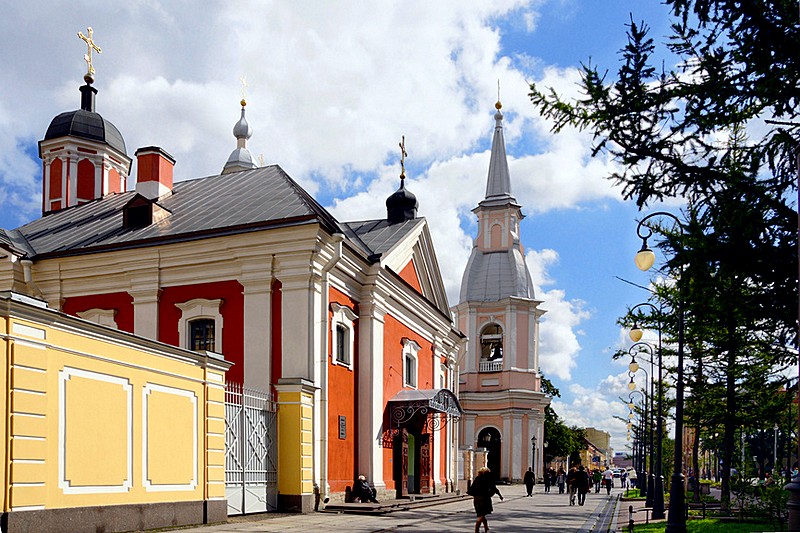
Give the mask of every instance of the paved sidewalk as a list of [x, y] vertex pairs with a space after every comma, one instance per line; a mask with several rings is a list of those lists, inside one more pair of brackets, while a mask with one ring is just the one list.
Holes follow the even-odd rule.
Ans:
[[[259, 520], [181, 529], [181, 532], [211, 533], [314, 532], [346, 531], [350, 533], [373, 532], [433, 532], [437, 533], [470, 532], [474, 530], [475, 516], [471, 499], [466, 498], [455, 502], [376, 516], [325, 513], [260, 515]], [[494, 513], [487, 518], [492, 533], [540, 532], [545, 533], [599, 532], [600, 516], [614, 510], [621, 489], [614, 489], [610, 497], [603, 491], [599, 494], [589, 493], [585, 506], [569, 506], [568, 496], [553, 492], [545, 494], [541, 485], [537, 485], [534, 498], [527, 498], [523, 485], [499, 486], [505, 498], [505, 502], [494, 497]], [[603, 533], [609, 529], [606, 523]]]

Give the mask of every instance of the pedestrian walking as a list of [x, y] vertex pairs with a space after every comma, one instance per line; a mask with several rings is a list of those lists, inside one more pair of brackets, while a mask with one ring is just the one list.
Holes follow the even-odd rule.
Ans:
[[579, 465], [578, 469], [576, 473], [574, 483], [576, 486], [578, 505], [583, 507], [590, 485], [590, 478], [583, 465]]
[[549, 493], [552, 482], [552, 477], [551, 470], [546, 470], [543, 477], [544, 487], [544, 491], [545, 493]]
[[475, 525], [475, 533], [480, 533], [480, 524], [484, 525], [485, 533], [489, 532], [488, 522], [486, 517], [493, 512], [492, 497], [496, 493], [503, 501], [503, 497], [497, 488], [490, 470], [486, 467], [481, 467], [468, 490], [468, 494], [473, 497], [473, 502], [477, 517]]
[[608, 494], [610, 494], [613, 485], [613, 481], [614, 473], [609, 466], [603, 473], [603, 481], [605, 485]]
[[556, 480], [559, 490], [559, 494], [564, 494], [565, 491], [566, 475], [562, 467], [561, 469], [560, 467]]
[[577, 488], [576, 483], [576, 477], [577, 469], [574, 467], [572, 467], [567, 475], [566, 480], [568, 489], [569, 499], [569, 505], [574, 506], [576, 502], [576, 492]]
[[594, 485], [595, 493], [599, 493], [602, 479], [602, 473], [599, 468], [594, 468], [592, 475], [592, 480]]
[[523, 482], [526, 488], [527, 493], [526, 496], [528, 497], [532, 497], [532, 493], [535, 482], [535, 477], [533, 473], [531, 468], [529, 467], [525, 473], [523, 478]]

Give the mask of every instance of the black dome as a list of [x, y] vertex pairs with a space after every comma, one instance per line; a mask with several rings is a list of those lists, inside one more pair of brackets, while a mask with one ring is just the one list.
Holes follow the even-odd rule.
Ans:
[[88, 83], [80, 87], [81, 97], [81, 109], [60, 114], [52, 120], [46, 132], [44, 140], [54, 139], [66, 136], [72, 136], [103, 143], [127, 156], [124, 139], [118, 129], [110, 122], [95, 112], [95, 97], [97, 90]]
[[51, 122], [46, 132], [44, 140], [48, 140], [65, 136], [72, 136], [104, 143], [123, 154], [127, 155], [124, 139], [118, 129], [110, 122], [97, 113], [83, 110], [76, 110], [59, 114]]
[[400, 188], [391, 195], [386, 201], [388, 217], [387, 218], [390, 224], [402, 222], [416, 218], [416, 211], [418, 207], [418, 202], [415, 195], [409, 191], [405, 189], [402, 179]]

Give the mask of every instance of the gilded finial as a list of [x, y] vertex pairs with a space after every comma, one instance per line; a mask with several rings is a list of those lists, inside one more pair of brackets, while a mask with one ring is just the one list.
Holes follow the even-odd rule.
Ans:
[[242, 84], [241, 94], [242, 98], [240, 102], [240, 103], [242, 107], [246, 106], [246, 90], [248, 86], [247, 83], [246, 76], [241, 76], [240, 80]]
[[87, 53], [83, 56], [88, 68], [87, 72], [84, 76], [84, 80], [89, 84], [93, 82], [94, 80], [95, 69], [93, 68], [92, 55], [94, 50], [98, 53], [102, 53], [101, 48], [93, 41], [93, 31], [92, 27], [87, 27], [88, 37], [79, 31], [77, 34], [79, 38], [85, 42], [87, 46]]
[[405, 149], [404, 136], [404, 134], [401, 138], [401, 143], [399, 143], [399, 145], [401, 152], [401, 172], [400, 176], [401, 180], [404, 180], [405, 178], [404, 160], [407, 155], [407, 153]]
[[498, 95], [497, 102], [495, 106], [498, 111], [502, 108], [502, 105], [500, 99], [500, 81], [498, 78], [497, 87], [497, 91]]

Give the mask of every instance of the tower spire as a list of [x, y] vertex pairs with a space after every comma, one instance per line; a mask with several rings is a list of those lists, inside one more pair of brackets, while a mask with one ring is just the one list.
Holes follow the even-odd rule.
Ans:
[[494, 205], [504, 204], [510, 202], [517, 203], [511, 193], [511, 185], [502, 125], [503, 115], [501, 111], [502, 105], [499, 98], [499, 80], [498, 82], [498, 102], [495, 104], [496, 112], [494, 116], [495, 120], [495, 126], [493, 138], [485, 199], [481, 204], [490, 203]]

